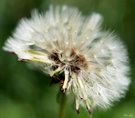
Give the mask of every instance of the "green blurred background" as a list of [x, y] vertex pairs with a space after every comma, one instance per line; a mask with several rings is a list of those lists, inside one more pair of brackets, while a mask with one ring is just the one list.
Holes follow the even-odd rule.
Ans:
[[[121, 38], [124, 42], [127, 47], [129, 54], [131, 70], [131, 76], [132, 82], [128, 91], [125, 98], [122, 99], [118, 102], [114, 104], [114, 106], [106, 111], [98, 110], [96, 109], [93, 113], [93, 118], [135, 118], [135, 0], [0, 0], [0, 118], [57, 118], [59, 109], [59, 105], [56, 99], [58, 88], [57, 86], [49, 86], [50, 79], [45, 76], [42, 72], [28, 68], [25, 62], [17, 62], [17, 57], [6, 52], [1, 49], [5, 42], [7, 38], [11, 35], [19, 20], [23, 17], [30, 17], [31, 10], [36, 8], [40, 11], [46, 11], [50, 4], [57, 5], [61, 5], [65, 4], [71, 6], [76, 6], [80, 9], [85, 16], [93, 12], [98, 12], [102, 14], [104, 18], [103, 29], [108, 30], [115, 31]], [[81, 112], [78, 116], [72, 107], [72, 103], [69, 99], [66, 104], [66, 111], [65, 118], [88, 118], [89, 116], [87, 112], [81, 107]]]

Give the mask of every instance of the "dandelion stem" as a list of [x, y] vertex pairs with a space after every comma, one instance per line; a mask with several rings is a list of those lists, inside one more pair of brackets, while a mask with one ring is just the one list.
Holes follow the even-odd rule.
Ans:
[[67, 96], [63, 93], [61, 93], [60, 108], [59, 111], [59, 118], [64, 118], [65, 110], [66, 97]]

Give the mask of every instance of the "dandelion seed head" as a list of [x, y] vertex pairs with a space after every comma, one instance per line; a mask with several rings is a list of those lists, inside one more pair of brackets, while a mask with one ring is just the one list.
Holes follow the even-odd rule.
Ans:
[[118, 100], [125, 95], [125, 93], [128, 88], [130, 81], [128, 75], [129, 70], [127, 52], [125, 47], [118, 37], [111, 33], [106, 31], [102, 31], [101, 26], [102, 22], [102, 18], [100, 14], [94, 13], [88, 17], [82, 16], [80, 11], [76, 8], [64, 6], [62, 7], [55, 7], [50, 6], [49, 10], [46, 12], [41, 14], [36, 11], [32, 11], [32, 17], [29, 19], [23, 19], [19, 22], [18, 26], [13, 34], [13, 36], [8, 39], [3, 49], [7, 51], [15, 53], [18, 57], [19, 60], [27, 61], [31, 62], [36, 65], [37, 68], [39, 68], [46, 73], [49, 74], [56, 83], [60, 83], [61, 90], [69, 95], [72, 93], [74, 94], [76, 106], [76, 111], [79, 111], [79, 106], [81, 105], [86, 107], [89, 112], [91, 112], [91, 108], [98, 107], [103, 108], [107, 108], [112, 105], [113, 102]]

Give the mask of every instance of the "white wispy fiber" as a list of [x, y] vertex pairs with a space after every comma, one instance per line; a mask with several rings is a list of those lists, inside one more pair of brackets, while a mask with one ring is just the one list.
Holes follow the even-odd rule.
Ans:
[[102, 18], [100, 14], [94, 13], [88, 17], [82, 16], [79, 10], [75, 8], [65, 6], [61, 7], [55, 7], [50, 6], [49, 10], [47, 12], [40, 14], [36, 11], [32, 12], [32, 17], [29, 19], [25, 18], [20, 21], [12, 37], [9, 38], [5, 44], [4, 50], [15, 53], [18, 56], [19, 60], [25, 60], [23, 61], [33, 62], [33, 64], [40, 68], [46, 73], [50, 75], [53, 82], [60, 83], [61, 91], [69, 95], [73, 94], [75, 98], [76, 110], [79, 111], [79, 105], [85, 106], [90, 113], [92, 107], [108, 108], [113, 102], [118, 100], [125, 95], [125, 92], [128, 88], [130, 81], [128, 77], [129, 70], [127, 52], [122, 42], [112, 33], [110, 33], [101, 29]]

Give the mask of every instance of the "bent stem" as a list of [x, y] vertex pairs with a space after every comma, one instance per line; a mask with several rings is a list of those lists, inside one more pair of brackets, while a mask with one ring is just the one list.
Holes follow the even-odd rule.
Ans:
[[59, 118], [64, 118], [65, 110], [66, 97], [67, 96], [63, 93], [61, 93], [60, 108], [59, 111]]

